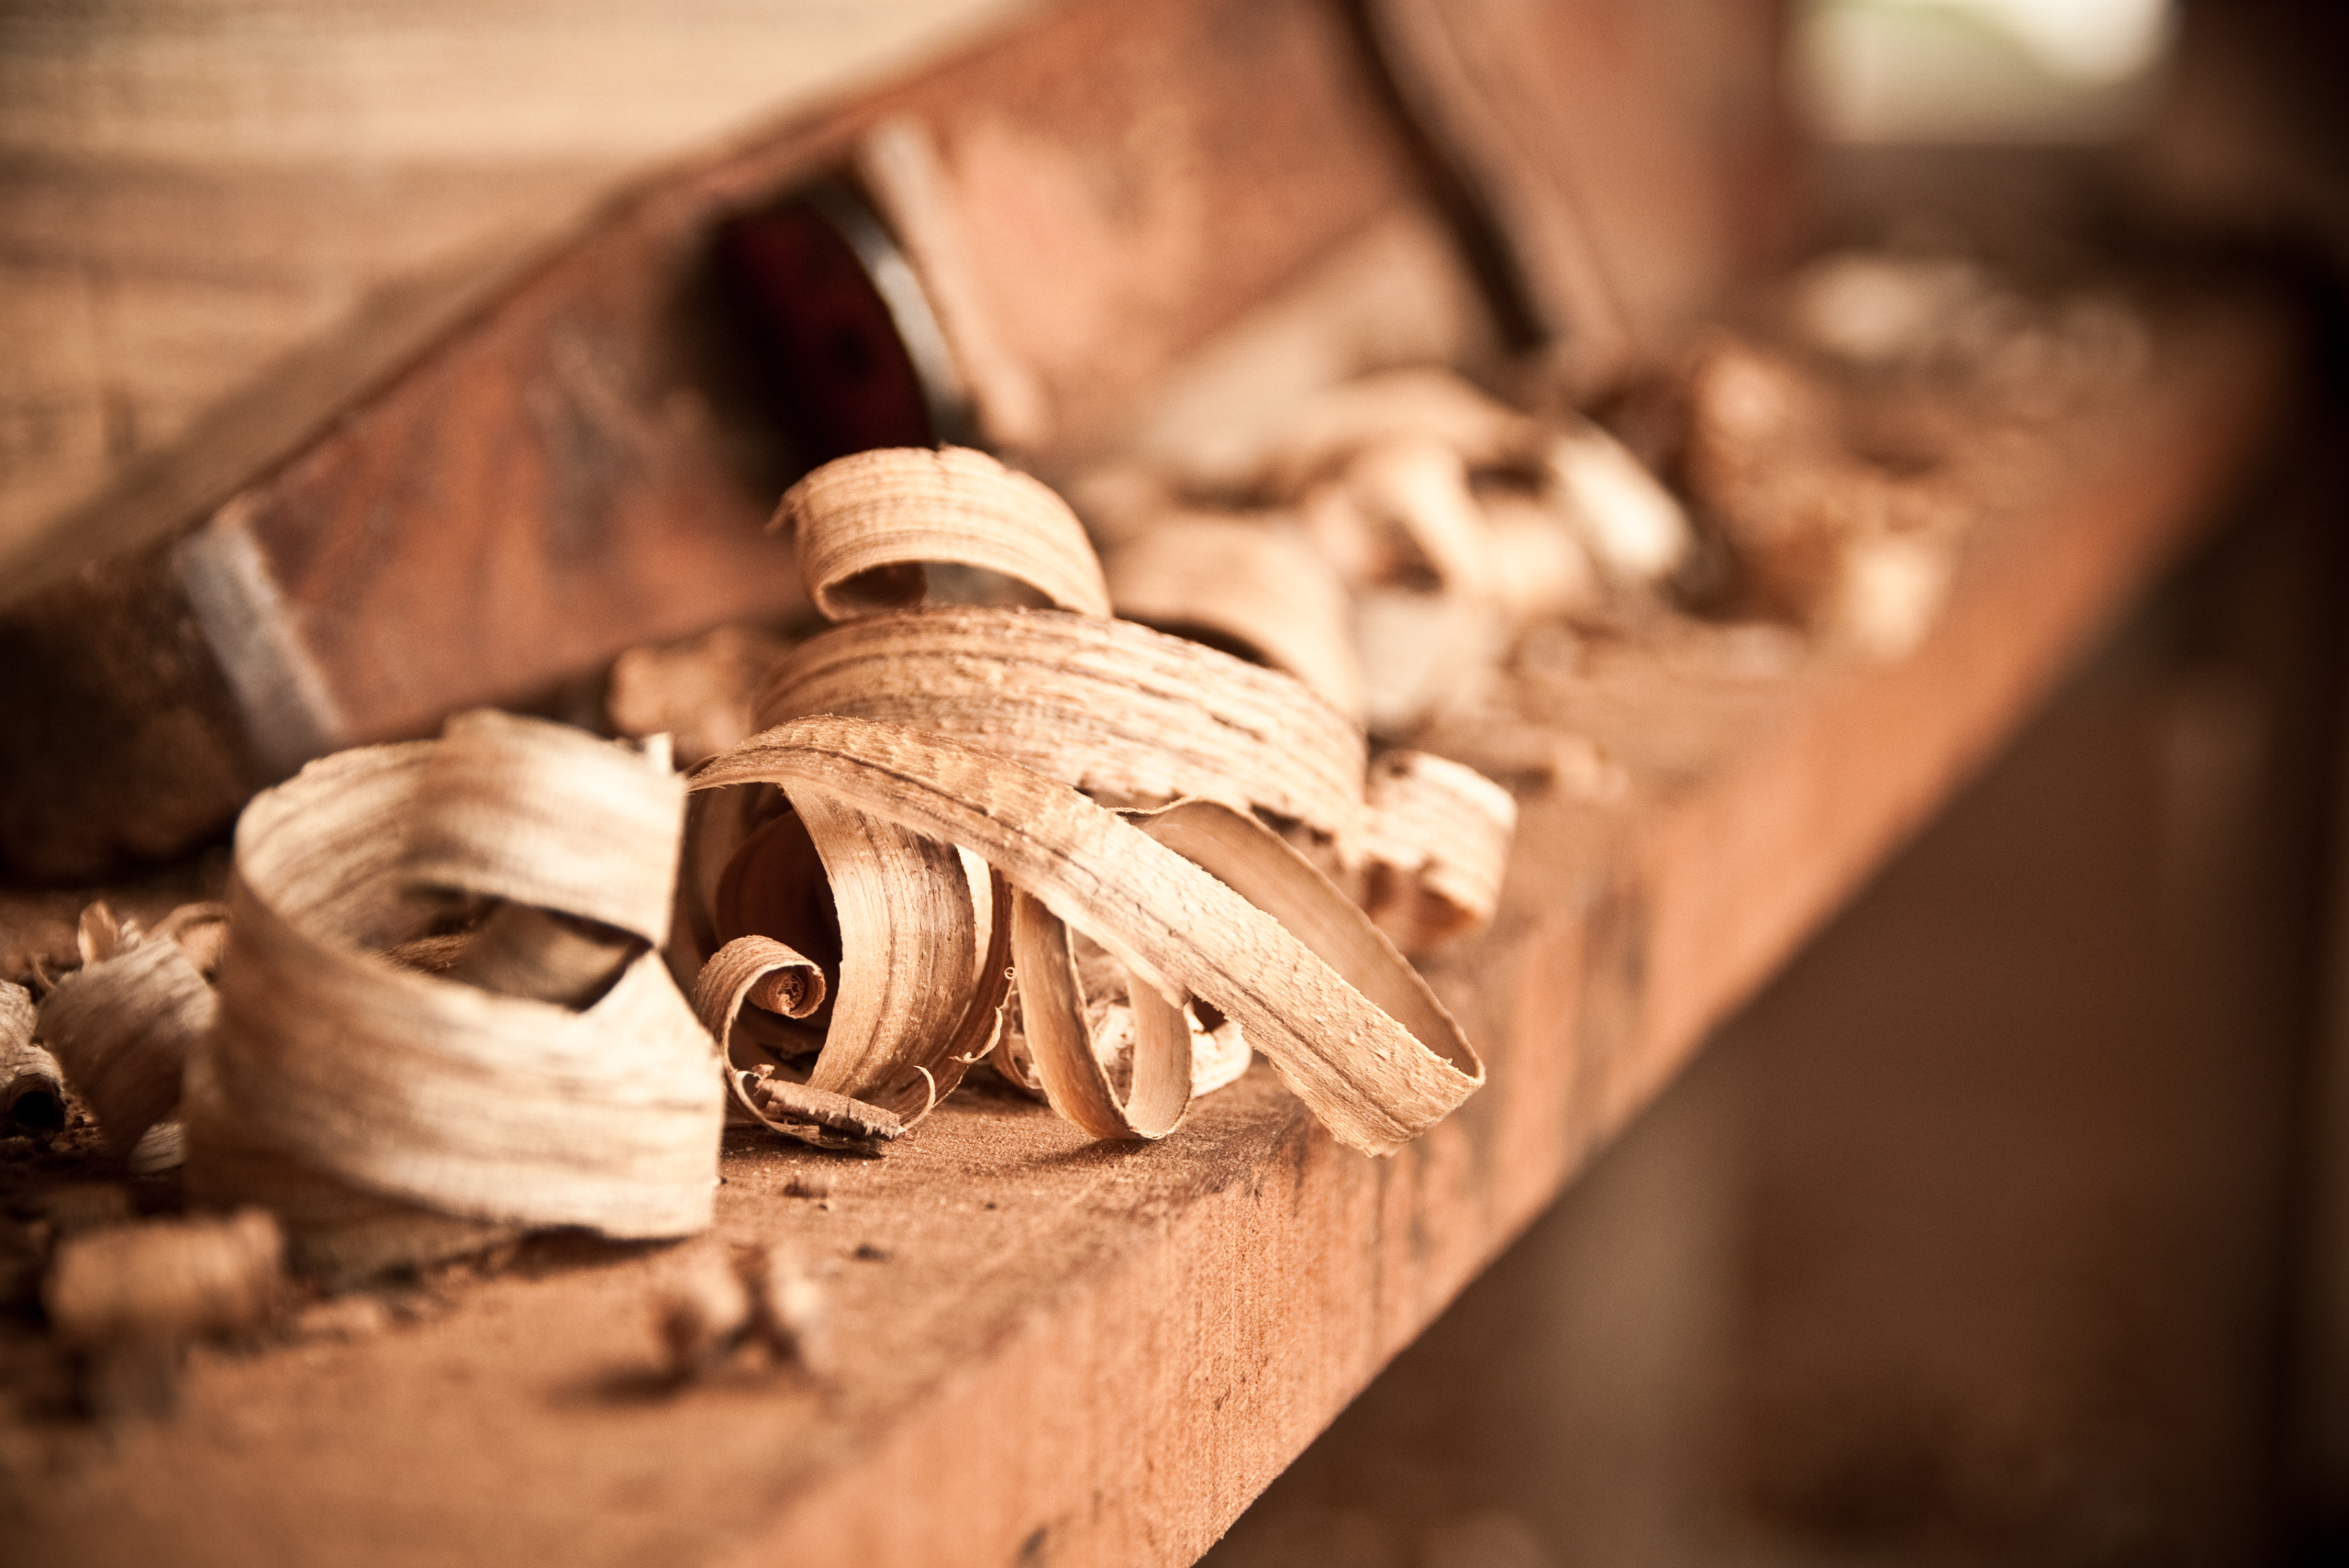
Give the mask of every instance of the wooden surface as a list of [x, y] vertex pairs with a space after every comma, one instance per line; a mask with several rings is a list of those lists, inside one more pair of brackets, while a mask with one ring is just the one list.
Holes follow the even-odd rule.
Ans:
[[[1531, 789], [1503, 916], [1492, 931], [1429, 972], [1490, 1062], [1491, 1084], [1418, 1144], [1382, 1162], [1338, 1150], [1261, 1067], [1154, 1148], [1098, 1147], [1026, 1102], [963, 1096], [880, 1161], [845, 1163], [747, 1141], [727, 1155], [718, 1234], [786, 1245], [828, 1272], [838, 1359], [820, 1385], [745, 1372], [676, 1394], [655, 1379], [648, 1296], [667, 1258], [542, 1240], [500, 1269], [445, 1274], [412, 1298], [415, 1318], [370, 1336], [200, 1353], [175, 1422], [94, 1430], [23, 1406], [0, 1431], [11, 1549], [41, 1562], [503, 1562], [912, 1564], [1187, 1562], [1406, 1343], [2006, 731], [2236, 483], [2277, 411], [2283, 351], [2261, 320], [2236, 316], [2182, 326], [2142, 388], [2078, 417], [1971, 540], [1952, 608], [1919, 654], [1889, 668], [1801, 665], [1735, 675], [1680, 650], [1621, 645], [1525, 678], [1529, 712], [1593, 737], [1630, 770], [1631, 792], [1610, 806]], [[833, 1182], [826, 1200], [794, 1195], [817, 1168]]]

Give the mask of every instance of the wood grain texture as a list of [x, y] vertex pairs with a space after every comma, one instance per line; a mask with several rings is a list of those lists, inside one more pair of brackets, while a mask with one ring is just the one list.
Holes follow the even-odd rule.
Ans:
[[102, 6], [26, 0], [0, 11], [0, 317], [13, 350], [0, 364], [0, 578], [56, 555], [88, 560], [197, 514], [318, 427], [321, 418], [444, 330], [540, 244], [573, 229], [598, 197], [641, 170], [935, 60], [1028, 10], [1015, 0], [807, 0], [784, 7], [744, 0], [680, 0], [654, 14], [609, 0], [446, 0], [313, 7], [266, 0], [136, 0]]
[[1704, 676], [1631, 646], [1550, 684], [1545, 712], [1594, 736], [1631, 771], [1630, 799], [1602, 807], [1557, 791], [1530, 793], [1501, 915], [1491, 931], [1428, 971], [1489, 1062], [1490, 1086], [1397, 1158], [1373, 1162], [1338, 1149], [1261, 1066], [1149, 1150], [1100, 1148], [1027, 1103], [967, 1095], [875, 1162], [821, 1165], [829, 1197], [805, 1197], [818, 1157], [746, 1142], [727, 1154], [718, 1236], [787, 1248], [817, 1266], [833, 1302], [834, 1366], [821, 1385], [743, 1373], [674, 1393], [656, 1378], [650, 1294], [670, 1259], [539, 1244], [501, 1274], [444, 1277], [420, 1319], [367, 1339], [200, 1355], [177, 1423], [99, 1433], [20, 1417], [0, 1425], [0, 1467], [12, 1542], [44, 1562], [522, 1561], [897, 1565], [1188, 1562], [1660, 1086], [1698, 1042], [1972, 767], [2227, 496], [2284, 393], [2281, 339], [2259, 317], [2190, 322], [2169, 339], [2158, 374], [2129, 398], [2078, 419], [2014, 509], [1975, 535], [1947, 616], [1917, 656], [1895, 667], [1809, 666], [1766, 680]]

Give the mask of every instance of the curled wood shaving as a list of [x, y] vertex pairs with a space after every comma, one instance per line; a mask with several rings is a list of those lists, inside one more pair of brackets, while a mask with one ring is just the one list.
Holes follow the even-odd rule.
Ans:
[[[983, 1056], [1097, 1137], [1155, 1139], [1177, 1125], [1193, 1095], [1231, 1081], [1259, 1048], [1348, 1142], [1379, 1151], [1414, 1135], [1474, 1088], [1481, 1071], [1458, 1031], [1358, 908], [1251, 812], [1295, 824], [1341, 862], [1362, 840], [1366, 741], [1345, 713], [1291, 676], [1191, 640], [1108, 617], [1101, 571], [1071, 513], [1033, 482], [953, 450], [864, 453], [809, 475], [786, 500], [813, 600], [843, 623], [805, 641], [777, 665], [755, 706], [765, 731], [696, 770], [679, 931], [671, 954], [726, 1052], [741, 1106], [776, 1130], [826, 1146], [877, 1136], [815, 1091], [918, 1120]], [[1252, 593], [1158, 598], [1167, 620], [1297, 664], [1342, 671], [1282, 610], [1284, 569], [1330, 587], [1327, 621], [1339, 621], [1331, 575], [1297, 555], [1294, 539], [1261, 553]], [[919, 607], [911, 562], [981, 567], [1023, 582], [1060, 608]], [[838, 983], [802, 1040], [749, 1002], [767, 965], [837, 964]], [[1224, 820], [1212, 876], [1153, 844], [1154, 828], [1126, 825], [1079, 790], [1122, 807], [1187, 802], [1136, 822]], [[1285, 539], [1254, 524], [1204, 519], [1187, 542], [1171, 535], [1162, 560], [1188, 549], [1205, 574], [1210, 551]], [[1257, 862], [1277, 865], [1278, 914], [1240, 882], [1266, 876]], [[1338, 968], [1300, 936], [1334, 940]], [[1119, 578], [1147, 597], [1151, 573]], [[819, 1037], [812, 1066], [789, 1064]]]
[[[190, 1184], [199, 1197], [269, 1204], [306, 1243], [343, 1262], [494, 1233], [499, 1227], [573, 1225], [624, 1238], [685, 1234], [708, 1223], [721, 1100], [709, 1043], [651, 949], [666, 933], [683, 795], [666, 759], [541, 721], [483, 713], [452, 719], [443, 740], [360, 749], [323, 760], [251, 802], [238, 824], [228, 946], [221, 962], [218, 1023], [189, 1072]], [[466, 976], [426, 974], [386, 957], [452, 906], [495, 899], [563, 918], [540, 923], [561, 935], [541, 951], [577, 978], [574, 919], [600, 928], [584, 946], [618, 970], [585, 1005], [542, 999], [551, 986], [486, 983], [516, 970], [515, 952]]]
[[1356, 829], [1367, 745], [1358, 727], [1297, 681], [1200, 644], [1130, 623], [1052, 612], [960, 608], [879, 617], [835, 628], [811, 639], [778, 666], [757, 707], [763, 727], [818, 713], [891, 719], [971, 741], [1068, 783], [1123, 800], [1160, 800], [1193, 793], [1290, 817], [1332, 837]]
[[[1270, 639], [1193, 611], [1190, 620], [1267, 654], [1266, 662], [1293, 670], [1358, 668], [1360, 699], [1347, 706], [1384, 739], [1403, 740], [1475, 693], [1524, 627], [1560, 617], [1615, 628], [1653, 618], [1694, 551], [1696, 533], [1675, 497], [1606, 429], [1566, 412], [1534, 417], [1510, 409], [1446, 372], [1425, 370], [1373, 376], [1327, 390], [1307, 403], [1264, 451], [1251, 495], [1261, 525], [1292, 513], [1329, 569], [1353, 598], [1353, 636], [1330, 638], [1335, 618], [1319, 610], [1286, 618], [1290, 639], [1316, 646], [1274, 650]], [[1175, 553], [1159, 536], [1181, 537], [1208, 495], [1185, 495], [1178, 473], [1138, 473], [1131, 462], [1114, 462], [1075, 483], [1120, 539], [1114, 563]], [[1171, 625], [1183, 604], [1157, 604], [1127, 586], [1120, 569], [1114, 583], [1121, 606]]]
[[[725, 1051], [728, 1084], [738, 1102], [752, 1118], [778, 1132], [818, 1147], [854, 1148], [897, 1138], [905, 1126], [898, 1116], [879, 1106], [775, 1074], [774, 1064], [761, 1061], [747, 1066], [738, 1051], [737, 1026], [747, 1005], [785, 1018], [807, 1018], [826, 1001], [827, 986], [820, 966], [788, 946], [765, 936], [749, 935], [729, 941], [702, 968], [694, 988], [695, 1011]], [[922, 1112], [936, 1100], [935, 1076], [917, 1066], [924, 1088]]]
[[581, 730], [484, 710], [453, 717], [426, 764], [407, 818], [401, 874], [407, 886], [507, 900], [609, 926], [658, 946], [666, 937], [675, 885], [673, 848], [679, 829], [683, 791], [670, 771], [668, 755], [639, 757]]
[[100, 902], [85, 909], [76, 934], [85, 966], [61, 978], [41, 1006], [38, 1031], [101, 1125], [110, 1148], [126, 1154], [181, 1102], [186, 1062], [214, 1023], [216, 995], [183, 938], [195, 937], [199, 953], [208, 953], [222, 924], [219, 906], [183, 906], [151, 933], [117, 918], [110, 907]]
[[1442, 441], [1423, 436], [1396, 436], [1363, 449], [1347, 467], [1342, 483], [1348, 500], [1375, 525], [1395, 525], [1408, 539], [1442, 588], [1472, 600], [1490, 599], [1494, 589], [1487, 527], [1469, 486], [1468, 469], [1459, 451]]
[[[1117, 955], [1136, 982], [1169, 998], [1196, 995], [1242, 1024], [1250, 1040], [1343, 1141], [1369, 1152], [1387, 1152], [1445, 1115], [1481, 1082], [1482, 1069], [1465, 1039], [1408, 966], [1323, 875], [1252, 818], [1211, 803], [1193, 803], [1146, 820], [1165, 825], [1146, 832], [1061, 784], [1002, 757], [924, 731], [851, 718], [816, 716], [776, 727], [696, 771], [694, 790], [773, 783], [796, 803], [824, 799], [980, 856], [1028, 897]], [[1305, 925], [1345, 963], [1343, 970], [1280, 922], [1284, 914]], [[1227, 826], [1220, 832], [1195, 827], [1207, 812]], [[1183, 857], [1193, 852], [1212, 862], [1210, 873]]]
[[922, 564], [940, 561], [994, 572], [1034, 589], [1051, 606], [1097, 617], [1109, 614], [1108, 592], [1082, 526], [1063, 499], [1041, 483], [968, 449], [948, 448], [933, 451], [886, 448], [829, 462], [798, 483], [785, 496], [775, 520], [793, 528], [800, 570], [812, 602], [832, 620], [919, 604], [928, 592]]
[[1013, 913], [1013, 948], [1024, 1035], [1039, 1083], [1056, 1111], [1100, 1139], [1162, 1138], [1181, 1119], [1192, 1096], [1192, 1039], [1183, 1008], [1144, 985], [1129, 987], [1131, 1035], [1130, 1089], [1121, 1096], [1114, 1087], [1094, 1039], [1085, 990], [1066, 926], [1041, 901], [1024, 893], [1017, 895]]
[[60, 1130], [65, 1121], [61, 1068], [50, 1052], [32, 1042], [38, 1009], [26, 987], [0, 981], [0, 1119], [17, 1130], [45, 1133]]

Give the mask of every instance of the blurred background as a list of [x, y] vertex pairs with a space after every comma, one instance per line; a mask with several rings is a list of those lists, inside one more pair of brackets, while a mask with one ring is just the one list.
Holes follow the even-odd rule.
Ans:
[[[2332, 376], [2286, 461], [2223, 532], [2121, 627], [2016, 744], [1709, 1048], [1694, 1068], [1240, 1521], [1210, 1562], [1340, 1565], [1642, 1563], [2219, 1563], [2349, 1560], [2349, 929], [2340, 923], [2343, 477], [2338, 346], [2322, 345]], [[609, 0], [4, 0], [0, 39], [0, 565], [151, 534], [157, 498], [228, 485], [280, 434], [255, 426], [293, 384], [328, 406], [397, 366], [642, 170], [951, 53], [1037, 6], [1010, 0], [674, 0], [657, 8]], [[1809, 134], [1814, 239], [1936, 243], [1972, 234], [2023, 252], [2121, 228], [2247, 253], [2301, 281], [2321, 335], [2349, 255], [2349, 12], [2287, 0], [1820, 0], [1778, 9], [1779, 77]], [[1701, 0], [1669, 0], [1700, 37]]]
[[[2349, 1562], [2349, 929], [2342, 924], [2342, 540], [2349, 527], [2340, 411], [2321, 406], [2285, 469], [2102, 647], [2022, 737], [1709, 1046], [1695, 1066], [1245, 1516], [1207, 1562], [1216, 1564], [2207, 1564]], [[2332, 298], [2343, 260], [2345, 14], [2319, 5], [2165, 5], [2157, 0], [1819, 0], [1788, 15], [1787, 83], [1813, 138], [1821, 229], [1890, 243], [1984, 242], [2027, 251], [2117, 226], [2254, 249]]]

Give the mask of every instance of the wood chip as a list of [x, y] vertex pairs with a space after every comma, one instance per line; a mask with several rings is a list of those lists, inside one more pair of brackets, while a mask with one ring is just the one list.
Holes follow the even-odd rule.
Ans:
[[42, 1290], [43, 1302], [52, 1332], [68, 1346], [89, 1349], [140, 1340], [177, 1340], [258, 1329], [278, 1307], [284, 1240], [277, 1223], [265, 1210], [247, 1209], [228, 1218], [152, 1221], [93, 1230], [61, 1241]]
[[745, 1094], [761, 1118], [780, 1130], [804, 1134], [810, 1130], [826, 1137], [808, 1140], [832, 1146], [841, 1142], [863, 1144], [896, 1140], [905, 1132], [904, 1123], [895, 1114], [875, 1106], [772, 1073], [772, 1070], [755, 1070], [740, 1075]]
[[1032, 588], [1050, 606], [1097, 617], [1109, 615], [1109, 599], [1098, 562], [1076, 516], [1052, 489], [976, 450], [949, 449], [883, 449], [837, 460], [813, 472], [785, 495], [775, 524], [792, 528], [803, 581], [816, 607], [833, 619], [920, 604], [927, 592], [923, 563], [948, 562], [994, 572]]

